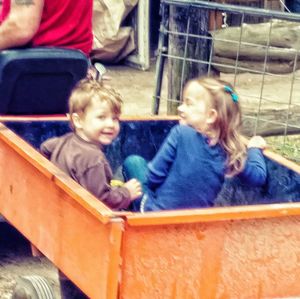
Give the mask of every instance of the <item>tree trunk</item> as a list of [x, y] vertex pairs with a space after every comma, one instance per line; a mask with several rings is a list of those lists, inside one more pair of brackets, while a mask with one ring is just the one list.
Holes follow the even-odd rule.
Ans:
[[[210, 50], [210, 42], [206, 39], [189, 37], [188, 34], [208, 36], [208, 11], [191, 8], [170, 6], [169, 25], [170, 32], [181, 33], [185, 33], [182, 35], [169, 33], [169, 55], [177, 57], [182, 59], [169, 58], [168, 67], [168, 98], [173, 100], [168, 102], [167, 110], [168, 114], [177, 114], [177, 107], [181, 99], [182, 93], [182, 89], [188, 79], [207, 74], [208, 66], [208, 61]], [[199, 63], [184, 60], [187, 59], [194, 59], [199, 60]], [[188, 23], [190, 24], [190, 28], [186, 28]]]

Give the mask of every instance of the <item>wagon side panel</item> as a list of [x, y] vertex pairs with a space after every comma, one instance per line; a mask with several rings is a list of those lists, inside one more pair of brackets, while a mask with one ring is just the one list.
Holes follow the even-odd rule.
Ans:
[[181, 298], [196, 299], [203, 298], [207, 299], [218, 298], [287, 298], [300, 296], [300, 287], [298, 280], [300, 273], [300, 216], [283, 217], [236, 220], [213, 221], [184, 224], [144, 226], [128, 226], [124, 237], [123, 252], [124, 265], [122, 274], [121, 299], [135, 299], [158, 298], [170, 299]]
[[117, 294], [120, 259], [121, 236], [123, 227], [123, 221], [119, 219], [110, 219], [110, 210], [106, 208], [92, 196], [60, 171], [28, 145], [13, 134], [6, 134], [3, 127], [0, 136], [0, 213], [46, 256], [90, 298], [116, 298]]

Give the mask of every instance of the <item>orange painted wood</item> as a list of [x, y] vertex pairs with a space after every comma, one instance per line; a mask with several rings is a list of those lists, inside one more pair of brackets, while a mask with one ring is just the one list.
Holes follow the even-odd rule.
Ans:
[[111, 210], [106, 207], [98, 200], [58, 169], [51, 163], [13, 133], [1, 125], [0, 130], [0, 213], [14, 226], [39, 250], [45, 255], [91, 298], [117, 298], [118, 280], [120, 268], [120, 251], [122, 232], [124, 226], [122, 218], [113, 219]]
[[122, 258], [123, 256], [122, 280], [120, 288], [120, 299], [146, 299], [150, 298], [179, 299], [197, 299], [202, 298], [211, 299], [288, 298], [300, 298], [300, 285], [298, 281], [300, 276], [300, 215], [280, 217], [226, 220], [222, 221], [213, 221], [188, 223], [141, 226], [127, 226], [124, 236]]
[[[279, 204], [244, 206], [161, 212], [157, 213], [133, 214], [126, 215], [126, 228], [123, 239], [122, 256], [124, 261], [122, 271], [123, 279], [120, 286], [120, 299], [140, 299], [153, 298], [176, 299], [186, 298], [225, 299], [273, 298], [300, 298], [300, 286], [298, 282], [300, 274], [300, 203], [284, 203]], [[300, 173], [300, 166], [270, 151], [264, 151], [267, 157], [296, 172]]]
[[[166, 299], [265, 298], [300, 298], [300, 286], [298, 282], [300, 275], [300, 203], [292, 203], [214, 208], [141, 214], [126, 212], [113, 212], [105, 206], [39, 154], [29, 145], [3, 126], [0, 126], [0, 212], [40, 250], [92, 299], [106, 298], [135, 299], [161, 298]], [[267, 157], [299, 173], [300, 166], [268, 151], [264, 151]]]
[[127, 224], [131, 226], [148, 226], [172, 224], [192, 223], [199, 222], [226, 221], [233, 220], [252, 219], [265, 218], [282, 217], [300, 215], [300, 203], [283, 203], [281, 204], [275, 204], [257, 205], [245, 206], [223, 207], [200, 209], [183, 210], [154, 212], [148, 212], [144, 214], [136, 213], [138, 214], [127, 214], [126, 216]]
[[[10, 130], [4, 126], [5, 125], [0, 124], [0, 139], [3, 140], [3, 148], [7, 147], [11, 149], [18, 154], [21, 160], [27, 161], [30, 165], [37, 169], [39, 173], [41, 173], [49, 179], [54, 181], [56, 185], [61, 187], [65, 192], [73, 197], [77, 201], [84, 206], [97, 217], [104, 222], [109, 221], [108, 216], [112, 215], [112, 211], [107, 207], [100, 201], [98, 200], [78, 184], [74, 181], [67, 175], [51, 163], [45, 158], [41, 155], [31, 146]], [[4, 161], [0, 161], [5, 163], [5, 157], [3, 157]], [[101, 211], [99, 213], [98, 207]]]

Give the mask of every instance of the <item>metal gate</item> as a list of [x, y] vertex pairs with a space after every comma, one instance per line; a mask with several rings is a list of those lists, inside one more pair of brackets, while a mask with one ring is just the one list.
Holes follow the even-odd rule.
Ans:
[[[156, 73], [156, 86], [152, 110], [153, 114], [158, 114], [161, 106], [166, 104], [168, 114], [176, 114], [176, 108], [181, 99], [182, 89], [187, 79], [201, 75], [208, 75], [217, 76], [232, 83], [240, 95], [243, 112], [243, 129], [245, 134], [249, 136], [257, 134], [267, 136], [275, 135], [281, 137], [279, 143], [288, 146], [289, 134], [300, 134], [300, 14], [295, 14], [279, 11], [251, 7], [223, 4], [203, 1], [161, 0], [161, 20]], [[166, 87], [162, 88], [163, 79], [167, 81]]]

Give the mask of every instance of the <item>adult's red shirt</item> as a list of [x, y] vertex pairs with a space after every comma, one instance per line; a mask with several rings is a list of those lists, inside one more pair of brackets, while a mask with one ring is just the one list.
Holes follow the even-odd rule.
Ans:
[[[44, 0], [44, 6], [40, 26], [37, 32], [31, 42], [31, 46], [53, 46], [77, 49], [81, 50], [88, 55], [91, 51], [93, 39], [92, 28], [92, 20], [93, 0]], [[9, 13], [11, 0], [3, 0], [3, 4], [1, 20], [3, 21]]]

